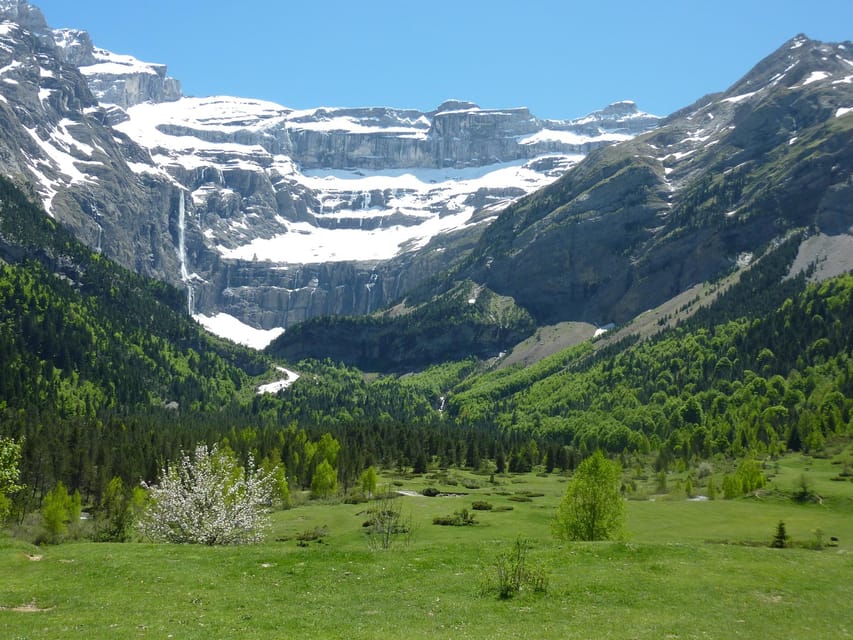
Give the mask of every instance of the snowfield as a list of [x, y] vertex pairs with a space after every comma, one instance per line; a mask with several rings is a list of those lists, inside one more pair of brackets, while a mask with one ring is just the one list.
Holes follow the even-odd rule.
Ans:
[[200, 314], [194, 315], [193, 318], [206, 329], [214, 334], [245, 346], [260, 350], [264, 348], [277, 337], [283, 333], [285, 329], [279, 328], [268, 330], [256, 329], [240, 321], [231, 315], [223, 313], [218, 313], [212, 316], [208, 316]]
[[[426, 138], [430, 121], [418, 112], [395, 110], [354, 110], [325, 108], [297, 111], [266, 101], [218, 96], [206, 98], [183, 98], [174, 102], [138, 104], [126, 110], [130, 118], [114, 127], [151, 150], [153, 165], [134, 163], [131, 168], [138, 173], [154, 173], [174, 167], [201, 173], [203, 183], [191, 192], [194, 207], [203, 207], [209, 197], [240, 199], [240, 195], [222, 183], [225, 173], [236, 170], [265, 174], [277, 190], [309, 192], [308, 209], [322, 225], [276, 217], [281, 233], [254, 238], [252, 216], [244, 214], [228, 221], [229, 235], [203, 228], [202, 232], [225, 258], [290, 263], [383, 260], [424, 247], [434, 236], [471, 225], [471, 215], [485, 208], [498, 210], [525, 194], [546, 186], [583, 158], [583, 154], [552, 154], [536, 158], [467, 168], [411, 168], [376, 171], [362, 170], [302, 170], [289, 156], [277, 151], [288, 146], [288, 130], [339, 131], [355, 135], [380, 133], [390, 137]], [[564, 132], [547, 132], [540, 137], [530, 136], [530, 142], [546, 140], [589, 142], [596, 138]], [[473, 205], [472, 198], [489, 190], [501, 194]], [[535, 170], [536, 162], [549, 157], [549, 170]], [[619, 134], [606, 134], [601, 138], [614, 141], [631, 137]], [[371, 194], [378, 191], [383, 194], [380, 204], [372, 202]], [[377, 125], [378, 113], [390, 122], [382, 126]]]

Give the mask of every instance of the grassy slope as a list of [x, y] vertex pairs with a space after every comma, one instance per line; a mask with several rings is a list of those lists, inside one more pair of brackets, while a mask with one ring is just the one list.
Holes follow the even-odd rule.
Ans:
[[[277, 514], [268, 543], [251, 547], [229, 548], [136, 544], [69, 544], [39, 549], [0, 539], [0, 612], [0, 627], [9, 638], [113, 637], [188, 638], [230, 637], [415, 638], [710, 638], [761, 637], [816, 638], [844, 637], [853, 627], [850, 578], [853, 573], [853, 483], [830, 481], [843, 467], [830, 461], [799, 457], [784, 459], [772, 481], [777, 489], [790, 490], [804, 471], [825, 503], [800, 505], [780, 497], [706, 502], [666, 499], [628, 502], [627, 542], [574, 544], [553, 542], [549, 532], [550, 515], [565, 487], [565, 477], [499, 477], [500, 485], [471, 489], [424, 477], [404, 480], [396, 488], [421, 489], [428, 485], [468, 493], [467, 497], [401, 497], [416, 527], [412, 543], [389, 552], [369, 552], [360, 529], [365, 505], [308, 504]], [[551, 585], [544, 596], [525, 593], [507, 602], [477, 594], [483, 571], [521, 533], [534, 541], [530, 559], [547, 565]], [[781, 518], [795, 542], [808, 542], [817, 527], [840, 539], [839, 546], [817, 551], [800, 548], [774, 550], [766, 546]], [[480, 524], [474, 527], [436, 527], [431, 519], [470, 505], [475, 498], [513, 507], [512, 511], [476, 512]], [[322, 540], [300, 548], [291, 538], [298, 533], [324, 525], [330, 533]], [[524, 491], [544, 494], [524, 503], [509, 500]], [[723, 540], [756, 544], [718, 544]], [[26, 554], [43, 555], [37, 562]]]

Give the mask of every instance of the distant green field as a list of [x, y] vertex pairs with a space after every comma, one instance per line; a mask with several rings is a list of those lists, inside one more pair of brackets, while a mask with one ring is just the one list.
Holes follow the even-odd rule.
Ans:
[[[735, 500], [689, 501], [671, 495], [627, 502], [627, 539], [608, 543], [558, 543], [550, 535], [550, 516], [565, 487], [566, 477], [527, 475], [495, 479], [458, 472], [431, 478], [383, 476], [382, 482], [398, 491], [419, 491], [428, 486], [464, 495], [398, 498], [415, 526], [411, 541], [386, 551], [369, 551], [362, 525], [368, 505], [308, 502], [276, 514], [267, 542], [257, 546], [221, 548], [173, 545], [72, 543], [38, 548], [6, 538], [0, 539], [0, 637], [6, 638], [619, 638], [841, 638], [853, 635], [853, 482], [834, 479], [844, 467], [843, 453], [832, 459], [790, 457], [781, 461], [765, 495]], [[505, 602], [479, 593], [482, 579], [495, 559], [520, 534], [533, 541], [529, 559], [547, 568], [549, 585], [545, 594], [523, 593]], [[474, 499], [492, 503], [492, 511], [475, 511], [478, 524], [466, 527], [433, 526], [432, 517], [471, 507]], [[780, 493], [791, 490], [804, 472], [823, 503], [797, 504]], [[779, 520], [784, 520], [795, 547], [774, 550], [768, 546]], [[810, 549], [817, 529], [839, 541], [818, 551]], [[318, 528], [328, 533], [317, 541], [297, 543], [296, 536]]]

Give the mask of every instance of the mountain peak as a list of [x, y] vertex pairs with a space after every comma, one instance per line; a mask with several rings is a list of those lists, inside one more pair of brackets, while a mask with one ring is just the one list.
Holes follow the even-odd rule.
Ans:
[[13, 21], [31, 31], [38, 32], [43, 31], [47, 29], [47, 24], [44, 16], [38, 8], [31, 5], [25, 0], [0, 0], [0, 19]]
[[445, 112], [477, 109], [481, 108], [477, 104], [468, 101], [453, 99], [448, 99], [441, 103], [432, 113], [436, 114]]
[[790, 88], [803, 83], [808, 84], [822, 80], [839, 81], [850, 77], [853, 72], [853, 43], [848, 41], [843, 43], [827, 43], [811, 39], [801, 33], [786, 41], [782, 46], [755, 65], [748, 73], [725, 92], [725, 96], [739, 96], [760, 91], [766, 88], [778, 86]]

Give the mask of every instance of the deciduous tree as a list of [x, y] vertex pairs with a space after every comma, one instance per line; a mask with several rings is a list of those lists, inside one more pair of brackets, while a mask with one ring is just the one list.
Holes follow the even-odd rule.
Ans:
[[590, 541], [612, 539], [621, 532], [624, 520], [624, 504], [620, 492], [621, 470], [619, 464], [608, 460], [599, 450], [580, 464], [568, 485], [564, 496], [557, 510], [552, 523], [552, 531], [557, 538], [565, 540]]
[[206, 445], [198, 445], [192, 457], [184, 452], [179, 460], [161, 471], [158, 484], [150, 488], [150, 504], [142, 520], [142, 533], [156, 540], [177, 543], [194, 543], [212, 545], [253, 543], [261, 540], [267, 521], [274, 481], [272, 476], [256, 468], [251, 457], [246, 468], [240, 465], [234, 455]]
[[337, 489], [337, 472], [328, 461], [324, 459], [317, 467], [312, 477], [311, 484], [311, 492], [314, 497], [325, 498], [333, 494]]
[[0, 438], [0, 523], [8, 516], [11, 505], [8, 495], [20, 490], [24, 487], [19, 483], [21, 454], [21, 444], [9, 438]]

